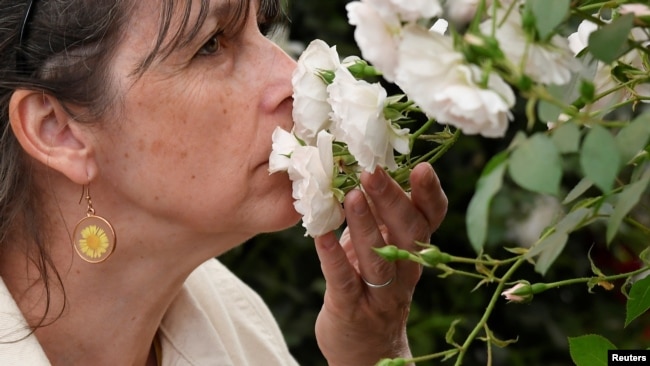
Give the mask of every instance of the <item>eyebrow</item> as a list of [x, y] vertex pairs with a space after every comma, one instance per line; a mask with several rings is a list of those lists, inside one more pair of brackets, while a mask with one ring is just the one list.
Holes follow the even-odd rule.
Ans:
[[[281, 9], [279, 0], [217, 0], [216, 5], [214, 1], [206, 0], [201, 0], [199, 12], [194, 21], [192, 19], [193, 1], [184, 1], [185, 7], [178, 10], [176, 1], [163, 1], [157, 40], [153, 48], [140, 63], [134, 73], [140, 75], [158, 58], [163, 60], [170, 56], [174, 51], [191, 45], [205, 26], [207, 19], [213, 17], [217, 20], [219, 29], [229, 29], [234, 32], [240, 31], [244, 26], [249, 16], [250, 6], [255, 2], [258, 6], [256, 17], [264, 17], [265, 23], [274, 24], [286, 17]], [[182, 15], [179, 27], [175, 32], [171, 33], [174, 18], [180, 12]], [[170, 34], [171, 38], [166, 43], [166, 40]]]
[[[247, 16], [249, 0], [218, 0], [218, 5], [214, 6], [210, 0], [200, 0], [198, 15], [193, 16], [193, 10], [194, 1], [183, 1], [184, 6], [180, 5], [175, 1], [162, 1], [157, 39], [151, 51], [144, 57], [135, 70], [135, 74], [141, 74], [158, 58], [163, 60], [170, 56], [175, 50], [186, 47], [193, 42], [197, 35], [204, 27], [208, 17], [215, 17], [219, 21], [225, 17], [227, 19], [221, 27], [227, 27], [232, 25], [242, 27]], [[174, 20], [180, 13], [180, 24]]]
[[201, 10], [193, 26], [189, 27], [191, 20], [189, 15], [190, 11], [187, 7], [180, 27], [176, 35], [177, 41], [173, 48], [182, 48], [192, 43], [204, 27], [205, 29], [206, 20], [211, 18], [216, 20], [218, 29], [227, 29], [235, 33], [240, 31], [244, 26], [249, 16], [250, 7], [252, 2], [259, 2], [265, 0], [217, 0], [217, 5], [214, 7], [214, 1], [204, 0], [201, 5]]

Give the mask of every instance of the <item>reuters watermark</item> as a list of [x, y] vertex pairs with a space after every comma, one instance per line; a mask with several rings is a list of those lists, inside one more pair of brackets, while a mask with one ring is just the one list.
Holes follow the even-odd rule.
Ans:
[[608, 350], [608, 366], [621, 365], [650, 365], [650, 350]]

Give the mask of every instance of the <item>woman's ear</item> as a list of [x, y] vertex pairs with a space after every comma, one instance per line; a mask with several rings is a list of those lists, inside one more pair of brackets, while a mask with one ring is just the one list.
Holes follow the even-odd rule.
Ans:
[[11, 98], [9, 106], [9, 117], [12, 129], [23, 149], [31, 156], [46, 166], [63, 174], [73, 182], [80, 185], [86, 184], [93, 179], [97, 172], [97, 168], [90, 137], [86, 129], [79, 128], [79, 124], [70, 116], [56, 98], [43, 92], [21, 89], [14, 92]]

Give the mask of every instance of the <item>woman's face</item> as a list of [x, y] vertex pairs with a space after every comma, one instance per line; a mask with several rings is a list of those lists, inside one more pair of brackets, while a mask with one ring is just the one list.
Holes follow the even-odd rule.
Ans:
[[[111, 215], [121, 215], [124, 220], [144, 220], [149, 228], [151, 222], [159, 222], [207, 234], [223, 232], [247, 237], [257, 233], [278, 230], [297, 223], [298, 217], [292, 206], [291, 185], [285, 174], [268, 174], [268, 157], [271, 150], [271, 135], [275, 126], [291, 129], [292, 89], [290, 79], [295, 62], [259, 32], [257, 22], [257, 1], [252, 2], [248, 19], [239, 33], [221, 27], [229, 12], [228, 0], [211, 0], [209, 14], [199, 32], [188, 45], [174, 50], [168, 58], [155, 62], [140, 78], [132, 72], [152, 48], [158, 35], [159, 23], [159, 0], [139, 1], [125, 39], [118, 48], [114, 73], [121, 103], [118, 121], [106, 121], [106, 127], [97, 131], [97, 161], [103, 190], [109, 190], [115, 199], [102, 195], [116, 211]], [[93, 196], [96, 209], [101, 213], [102, 200]], [[199, 6], [196, 0], [192, 16], [196, 17]], [[96, 187], [92, 193], [96, 196], [102, 192]], [[234, 5], [240, 0], [229, 0]]]

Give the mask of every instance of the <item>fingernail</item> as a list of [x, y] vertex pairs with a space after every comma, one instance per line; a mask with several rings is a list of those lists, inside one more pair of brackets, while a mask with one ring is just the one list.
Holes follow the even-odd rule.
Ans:
[[327, 250], [331, 250], [333, 248], [338, 244], [335, 236], [331, 233], [328, 233], [324, 235], [317, 238], [318, 244], [323, 248]]
[[358, 201], [353, 204], [353, 210], [356, 215], [361, 216], [365, 215], [368, 210], [367, 206], [363, 199], [359, 199]]
[[376, 193], [381, 193], [385, 188], [387, 184], [387, 180], [385, 172], [378, 167], [374, 174], [371, 175], [367, 185], [369, 189]]

